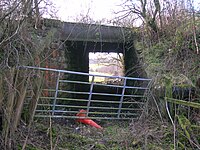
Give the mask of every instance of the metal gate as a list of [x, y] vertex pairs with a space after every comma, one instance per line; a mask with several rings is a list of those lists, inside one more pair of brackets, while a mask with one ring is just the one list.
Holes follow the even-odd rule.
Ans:
[[[25, 66], [21, 68], [25, 68], [40, 74], [33, 77], [36, 78], [43, 78], [43, 82], [39, 98], [37, 101], [35, 112], [35, 117], [48, 117], [77, 118], [76, 114], [82, 109], [86, 110], [86, 116], [96, 119], [134, 119], [139, 117], [144, 109], [145, 102], [148, 94], [151, 82], [151, 79], [126, 77], [114, 76], [98, 75], [79, 72], [70, 71], [36, 67]], [[29, 95], [29, 101], [31, 98]]]

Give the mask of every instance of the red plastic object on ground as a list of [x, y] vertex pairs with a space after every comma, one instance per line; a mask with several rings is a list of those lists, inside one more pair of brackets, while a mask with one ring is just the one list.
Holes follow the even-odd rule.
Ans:
[[[102, 127], [92, 120], [88, 118], [87, 119], [86, 116], [87, 111], [82, 109], [78, 112], [80, 113], [75, 114], [77, 115], [75, 116], [82, 117], [82, 118], [76, 120], [78, 121], [76, 122], [80, 122], [94, 127], [100, 129], [104, 129]], [[84, 119], [83, 117], [85, 117]]]

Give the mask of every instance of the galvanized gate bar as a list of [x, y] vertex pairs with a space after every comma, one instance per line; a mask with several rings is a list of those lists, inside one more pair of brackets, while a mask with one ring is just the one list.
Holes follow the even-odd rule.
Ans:
[[[82, 92], [70, 91], [58, 90], [58, 92], [68, 93], [79, 94], [86, 94], [90, 95], [90, 92]], [[121, 97], [121, 94], [116, 94], [102, 93], [94, 93], [94, 92], [91, 94], [96, 95], [101, 95], [110, 96], [114, 96]], [[144, 97], [144, 95], [125, 95], [124, 93], [124, 97]]]
[[[83, 101], [88, 102], [88, 99], [79, 99], [65, 98], [58, 98], [57, 96], [57, 100], [61, 100], [76, 101]], [[92, 102], [104, 103], [108, 103], [108, 101], [100, 100], [89, 100]], [[125, 104], [145, 104], [142, 102], [122, 102]], [[54, 99], [54, 97], [40, 97], [40, 99]], [[119, 101], [109, 101], [109, 103], [115, 103], [119, 104], [121, 102]]]
[[94, 80], [95, 76], [92, 76], [92, 79], [90, 87], [90, 91], [87, 105], [87, 111], [86, 115], [88, 118], [89, 109], [92, 96], [93, 87], [94, 83]]
[[124, 79], [123, 87], [122, 94], [120, 100], [118, 112], [118, 114], [117, 118], [121, 117], [120, 116], [120, 115], [122, 104], [124, 97], [125, 90], [126, 84], [126, 79]]
[[59, 85], [60, 72], [58, 72], [58, 75], [56, 83], [56, 89], [54, 98], [53, 107], [53, 111], [52, 115], [54, 116], [54, 114], [56, 103], [58, 93]]
[[[41, 90], [48, 91], [49, 95], [41, 95], [38, 102], [37, 107], [35, 111], [35, 117], [48, 117], [77, 118], [76, 114], [78, 113], [80, 109], [85, 109], [88, 117], [98, 119], [135, 119], [142, 114], [143, 108], [147, 94], [151, 85], [151, 79], [126, 77], [116, 76], [98, 75], [86, 73], [63, 70], [60, 70], [48, 68], [33, 67], [27, 66], [23, 66], [19, 68], [21, 69], [25, 68], [43, 71], [50, 71], [53, 79], [54, 80], [50, 80], [55, 82], [54, 86], [49, 87], [45, 87]], [[96, 77], [100, 77], [106, 79], [109, 81], [117, 81], [118, 84], [116, 85], [111, 82], [107, 83], [96, 83], [95, 80]], [[80, 76], [88, 76], [92, 77], [91, 82], [82, 81], [78, 81]], [[69, 78], [65, 79], [66, 74], [69, 77], [70, 73], [74, 77], [74, 81]], [[73, 87], [81, 87], [79, 88], [65, 89], [64, 85], [65, 87], [70, 85]], [[78, 76], [78, 78], [75, 77]]]
[[27, 69], [34, 69], [46, 71], [60, 72], [64, 73], [73, 74], [82, 75], [91, 76], [100, 77], [115, 78], [126, 79], [124, 78], [132, 80], [145, 81], [151, 81], [151, 79], [145, 78], [138, 78], [130, 77], [114, 76], [103, 75], [95, 74], [91, 74], [87, 73], [79, 72], [64, 70], [55, 69], [47, 68], [39, 67], [23, 66], [19, 66], [19, 68], [24, 69], [22, 68]]
[[[90, 108], [99, 109], [105, 109], [116, 110], [120, 109], [118, 107], [116, 108], [112, 107], [114, 108], [110, 107], [95, 107], [91, 106]], [[61, 107], [76, 108], [80, 108], [80, 106], [65, 105], [57, 105], [59, 104], [55, 105], [57, 107]], [[53, 104], [38, 104], [38, 106], [54, 106]], [[132, 108], [121, 108], [121, 110], [132, 110]], [[87, 106], [83, 106], [82, 108], [87, 108]], [[133, 109], [136, 110], [143, 110], [141, 109], [137, 108], [139, 109]]]

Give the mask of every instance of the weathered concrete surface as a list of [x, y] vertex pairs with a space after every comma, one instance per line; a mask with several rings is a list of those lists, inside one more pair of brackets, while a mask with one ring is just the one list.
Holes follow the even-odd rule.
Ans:
[[128, 39], [132, 37], [133, 33], [131, 29], [129, 28], [120, 27], [112, 26], [108, 26], [97, 24], [90, 24], [78, 23], [66, 22], [62, 22], [57, 20], [49, 19], [45, 19], [44, 22], [45, 26], [52, 26], [57, 28], [60, 33], [59, 32], [59, 36], [61, 40], [72, 41], [79, 41], [96, 42], [103, 43], [101, 42], [114, 43], [123, 43]]
[[61, 35], [62, 38], [64, 38], [68, 37], [68, 40], [75, 41], [82, 41], [99, 42], [120, 43], [121, 43], [125, 42], [125, 38], [131, 33], [131, 30], [129, 29], [119, 27], [109, 26], [99, 25], [87, 24], [63, 23], [62, 30], [63, 31]]
[[124, 44], [128, 41], [133, 41], [134, 34], [130, 28], [117, 27], [113, 26], [109, 26], [93, 24], [74, 23], [68, 22], [63, 22], [56, 20], [49, 19], [45, 19], [44, 22], [44, 26], [48, 28], [52, 28], [52, 27], [56, 29], [56, 38], [62, 41], [80, 42], [84, 43], [82, 45], [87, 52], [109, 52], [124, 53]]

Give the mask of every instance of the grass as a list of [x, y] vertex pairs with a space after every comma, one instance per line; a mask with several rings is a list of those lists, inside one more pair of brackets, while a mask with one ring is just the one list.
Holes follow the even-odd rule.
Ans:
[[[96, 121], [105, 129], [101, 130], [85, 125], [76, 123], [74, 120], [56, 119], [51, 122], [51, 130], [49, 120], [40, 119], [34, 122], [32, 126], [31, 132], [29, 135], [29, 139], [27, 143], [26, 150], [48, 150], [52, 149], [57, 150], [136, 150], [145, 149], [159, 150], [163, 149], [162, 146], [169, 149], [170, 141], [167, 144], [165, 140], [162, 144], [161, 140], [165, 135], [170, 136], [170, 130], [165, 130], [162, 125], [158, 123], [151, 126], [148, 121], [139, 121], [135, 122], [129, 121]], [[14, 137], [19, 141], [15, 141], [18, 143], [18, 149], [20, 150], [23, 144], [24, 138], [27, 134], [27, 130], [25, 126], [21, 126], [17, 135], [19, 137]]]

